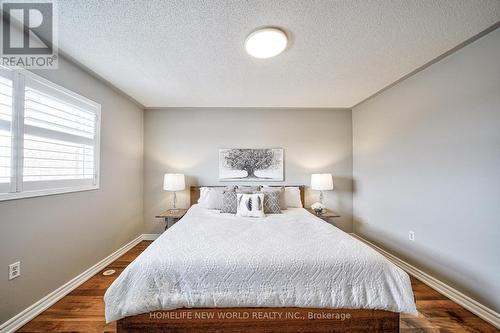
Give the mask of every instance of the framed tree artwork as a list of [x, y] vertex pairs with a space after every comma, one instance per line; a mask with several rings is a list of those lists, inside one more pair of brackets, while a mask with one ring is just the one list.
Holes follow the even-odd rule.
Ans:
[[241, 149], [229, 148], [229, 149], [219, 149], [219, 180], [224, 181], [284, 181], [283, 154], [283, 149], [279, 148], [255, 149]]

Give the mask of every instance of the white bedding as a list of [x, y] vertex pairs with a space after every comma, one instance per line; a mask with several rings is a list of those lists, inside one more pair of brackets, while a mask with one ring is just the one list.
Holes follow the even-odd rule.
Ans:
[[124, 270], [108, 289], [105, 296], [107, 322], [149, 311], [199, 307], [281, 307], [379, 309], [397, 312], [416, 313], [415, 305], [409, 276], [377, 252], [361, 242], [300, 208], [290, 209], [281, 214], [269, 215], [264, 218], [245, 218], [204, 209], [195, 204], [182, 219], [164, 233]]

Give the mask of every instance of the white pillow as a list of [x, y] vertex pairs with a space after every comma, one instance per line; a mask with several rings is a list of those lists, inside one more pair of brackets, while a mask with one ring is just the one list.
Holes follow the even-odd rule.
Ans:
[[199, 205], [204, 208], [209, 209], [221, 209], [222, 207], [223, 196], [224, 188], [218, 188], [200, 187], [200, 196], [198, 200]]
[[200, 187], [200, 196], [197, 202], [201, 205], [199, 206], [204, 206], [206, 204], [208, 192], [209, 189], [206, 187]]
[[241, 193], [237, 193], [237, 211], [236, 215], [244, 217], [265, 217], [264, 210], [264, 194], [262, 193], [247, 194]]
[[303, 207], [300, 195], [300, 191], [299, 187], [285, 187], [285, 200], [287, 208], [301, 208]]

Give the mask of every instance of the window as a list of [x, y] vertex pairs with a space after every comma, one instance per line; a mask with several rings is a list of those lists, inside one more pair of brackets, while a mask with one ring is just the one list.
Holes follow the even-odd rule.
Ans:
[[26, 197], [95, 189], [99, 187], [99, 145], [100, 105], [26, 71], [19, 72], [0, 68], [0, 200], [5, 200]]
[[10, 191], [11, 175], [12, 143], [12, 136], [11, 132], [12, 122], [12, 109], [13, 89], [12, 72], [7, 71], [0, 68], [0, 193], [2, 193]]

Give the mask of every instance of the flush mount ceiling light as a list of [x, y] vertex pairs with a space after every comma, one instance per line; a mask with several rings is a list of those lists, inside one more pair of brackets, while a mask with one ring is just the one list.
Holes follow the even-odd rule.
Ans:
[[288, 41], [287, 35], [281, 30], [277, 28], [265, 28], [254, 31], [247, 38], [245, 42], [245, 48], [248, 54], [256, 58], [270, 58], [278, 55], [286, 49]]

